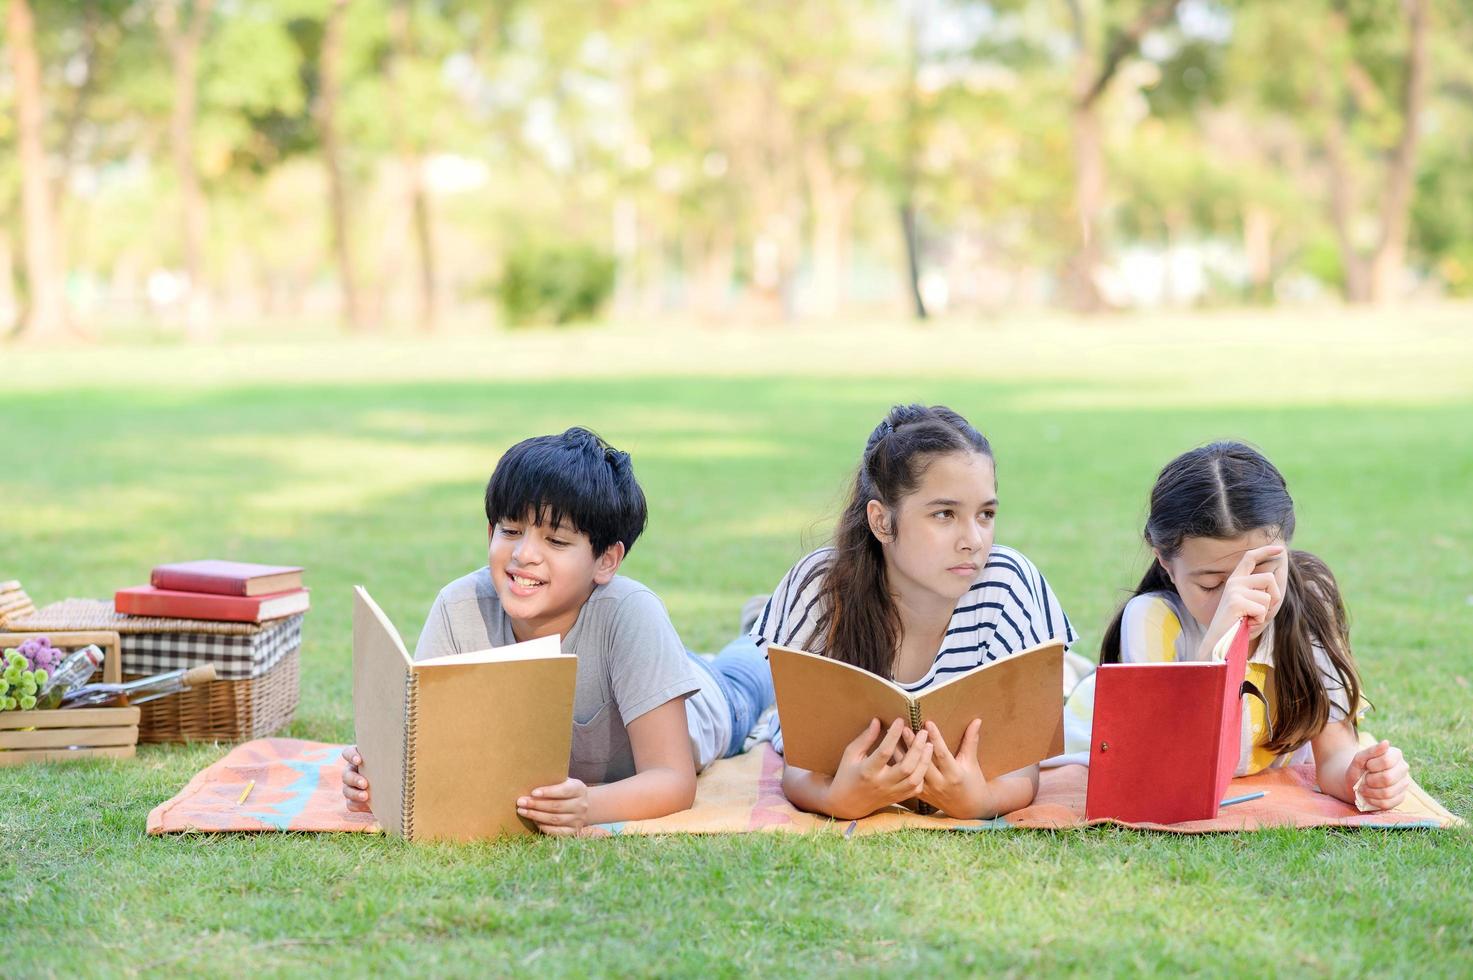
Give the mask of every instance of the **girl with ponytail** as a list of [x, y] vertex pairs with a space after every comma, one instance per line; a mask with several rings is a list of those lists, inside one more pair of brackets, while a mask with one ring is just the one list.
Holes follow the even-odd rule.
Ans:
[[[1403, 799], [1411, 779], [1401, 751], [1385, 742], [1361, 749], [1355, 723], [1362, 701], [1361, 684], [1352, 658], [1345, 607], [1336, 580], [1322, 560], [1289, 546], [1295, 529], [1294, 506], [1282, 474], [1259, 451], [1239, 442], [1216, 442], [1178, 456], [1161, 471], [1153, 488], [1144, 536], [1155, 557], [1140, 583], [1107, 628], [1101, 647], [1101, 663], [1204, 660], [1233, 623], [1246, 616], [1250, 620], [1252, 648], [1247, 675], [1253, 693], [1245, 695], [1238, 776], [1313, 759], [1322, 791], [1372, 809], [1391, 809]], [[1092, 683], [1086, 682], [1071, 697], [1069, 716], [1079, 716], [1079, 703], [1092, 703]]]
[[[759, 644], [775, 643], [833, 657], [896, 682], [909, 692], [919, 692], [946, 677], [1057, 637], [1070, 644], [1078, 638], [1039, 569], [1018, 551], [993, 543], [998, 502], [993, 453], [987, 440], [960, 415], [946, 407], [895, 406], [870, 434], [831, 547], [813, 552], [788, 571], [750, 631]], [[931, 724], [915, 735], [901, 719], [875, 719], [852, 739], [834, 776], [785, 767], [782, 786], [789, 799], [800, 808], [849, 820], [915, 797], [955, 817], [989, 817], [1028, 805], [1037, 789], [1037, 766], [987, 781], [975, 760], [980, 721], [973, 721], [954, 755]], [[782, 749], [780, 727], [772, 740]]]

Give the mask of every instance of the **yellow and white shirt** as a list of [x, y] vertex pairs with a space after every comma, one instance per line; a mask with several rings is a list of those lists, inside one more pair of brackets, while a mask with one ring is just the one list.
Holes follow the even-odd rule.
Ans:
[[[1129, 664], [1195, 660], [1206, 629], [1191, 616], [1177, 593], [1164, 591], [1141, 594], [1129, 600], [1123, 613], [1121, 627], [1121, 661]], [[1273, 623], [1261, 635], [1247, 665], [1245, 680], [1264, 696], [1244, 694], [1241, 750], [1236, 775], [1240, 776], [1312, 760], [1312, 751], [1307, 743], [1291, 753], [1275, 754], [1263, 746], [1270, 736], [1270, 706], [1275, 703], [1273, 648]], [[1093, 674], [1077, 685], [1066, 706], [1066, 753], [1079, 762], [1087, 759], [1093, 710], [1094, 680]], [[1330, 702], [1329, 722], [1343, 721], [1349, 714], [1347, 693], [1327, 654], [1316, 645], [1313, 652]]]

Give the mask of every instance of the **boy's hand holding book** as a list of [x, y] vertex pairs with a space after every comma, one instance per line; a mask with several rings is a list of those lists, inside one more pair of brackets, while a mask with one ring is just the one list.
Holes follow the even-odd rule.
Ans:
[[354, 744], [344, 747], [342, 755], [346, 764], [342, 779], [343, 783], [343, 794], [347, 802], [347, 809], [351, 811], [369, 812], [371, 808], [369, 802], [369, 787], [368, 780], [361, 773], [362, 758]]
[[532, 790], [530, 795], [521, 797], [516, 801], [518, 814], [536, 824], [539, 831], [550, 836], [568, 836], [576, 834], [588, 821], [589, 806], [587, 785], [581, 780], [571, 777], [561, 782]]
[[930, 737], [925, 731], [913, 735], [902, 755], [900, 748], [902, 737], [911, 733], [903, 720], [896, 718], [877, 746], [871, 749], [881, 732], [881, 721], [873, 719], [862, 733], [848, 744], [828, 789], [828, 813], [839, 819], [856, 819], [919, 795], [932, 757]]

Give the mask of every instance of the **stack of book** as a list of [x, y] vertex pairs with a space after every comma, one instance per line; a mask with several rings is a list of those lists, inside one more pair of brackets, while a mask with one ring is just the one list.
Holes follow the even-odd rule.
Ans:
[[150, 584], [117, 590], [113, 606], [118, 613], [138, 616], [246, 623], [259, 623], [303, 613], [309, 608], [309, 591], [302, 586], [302, 567], [274, 566], [219, 560], [200, 560], [156, 566], [152, 571]]

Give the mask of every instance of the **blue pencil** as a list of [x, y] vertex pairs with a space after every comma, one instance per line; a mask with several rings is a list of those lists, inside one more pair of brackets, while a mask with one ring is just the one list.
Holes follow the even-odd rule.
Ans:
[[1260, 791], [1229, 798], [1222, 801], [1220, 806], [1224, 807], [1264, 797], [1266, 795], [1264, 791]]

